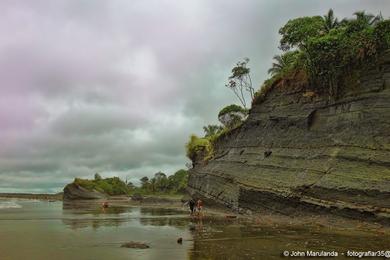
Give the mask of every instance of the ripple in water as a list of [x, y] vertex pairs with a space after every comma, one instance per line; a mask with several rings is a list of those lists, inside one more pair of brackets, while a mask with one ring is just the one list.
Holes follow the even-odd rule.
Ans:
[[19, 208], [23, 207], [19, 204], [13, 201], [0, 201], [0, 209], [18, 208]]

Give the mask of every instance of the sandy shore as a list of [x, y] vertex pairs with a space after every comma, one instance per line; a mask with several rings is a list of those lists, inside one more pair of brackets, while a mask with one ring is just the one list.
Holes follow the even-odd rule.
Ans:
[[[208, 218], [215, 218], [238, 219], [249, 224], [266, 223], [272, 225], [293, 226], [298, 225], [312, 225], [336, 228], [352, 228], [361, 227], [364, 229], [373, 229], [386, 230], [386, 233], [390, 233], [390, 227], [381, 223], [370, 222], [342, 217], [328, 214], [304, 214], [293, 216], [279, 215], [281, 214], [266, 212], [258, 212], [250, 214], [239, 214], [230, 210], [227, 208], [217, 207], [214, 205], [204, 205], [203, 217]], [[79, 207], [99, 207], [104, 202], [108, 202], [109, 207], [139, 207], [168, 208], [180, 210], [189, 213], [189, 207], [182, 202], [182, 196], [178, 195], [149, 195], [139, 201], [135, 201], [127, 196], [113, 196], [106, 199], [98, 200], [80, 200], [64, 201], [64, 204]], [[0, 193], [0, 198], [35, 199], [49, 201], [62, 201], [62, 194], [32, 194], [10, 193]]]

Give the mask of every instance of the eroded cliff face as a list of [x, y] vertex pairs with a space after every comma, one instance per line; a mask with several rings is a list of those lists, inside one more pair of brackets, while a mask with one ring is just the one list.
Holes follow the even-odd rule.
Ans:
[[195, 162], [195, 167], [190, 171], [189, 190], [195, 196], [200, 196], [209, 202], [214, 202], [239, 211], [267, 211], [292, 214], [302, 211], [325, 211], [349, 216], [379, 219], [389, 222], [390, 216], [390, 52], [381, 57], [380, 63], [373, 68], [366, 70], [360, 81], [360, 85], [335, 102], [330, 101], [327, 97], [311, 95], [305, 89], [274, 88], [267, 96], [264, 102], [253, 106], [245, 123], [240, 127], [218, 141], [214, 159], [206, 163]]
[[91, 191], [79, 185], [74, 183], [69, 183], [71, 184], [66, 185], [63, 190], [63, 197], [64, 201], [67, 200], [84, 200], [101, 199], [106, 198], [106, 195], [95, 190]]

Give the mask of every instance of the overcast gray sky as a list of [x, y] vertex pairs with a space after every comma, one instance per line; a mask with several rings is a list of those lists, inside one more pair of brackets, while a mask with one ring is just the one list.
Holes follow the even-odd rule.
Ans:
[[92, 177], [96, 171], [105, 176], [120, 176], [134, 181], [145, 175], [150, 176], [160, 170], [169, 174], [186, 166], [184, 145], [191, 133], [201, 134], [203, 125], [217, 122], [216, 115], [221, 107], [235, 102], [233, 94], [223, 87], [234, 62], [249, 56], [253, 80], [257, 89], [265, 78], [273, 56], [278, 53], [278, 29], [291, 18], [323, 14], [331, 7], [339, 17], [351, 16], [354, 11], [363, 10], [376, 14], [380, 12], [387, 18], [390, 13], [390, 1], [384, 0], [320, 0], [255, 0], [213, 0], [109, 0], [33, 0], [1, 0], [0, 8], [0, 192], [57, 192], [75, 177]]

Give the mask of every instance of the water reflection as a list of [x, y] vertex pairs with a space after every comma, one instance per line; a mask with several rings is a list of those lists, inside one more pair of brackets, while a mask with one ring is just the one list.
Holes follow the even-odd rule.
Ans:
[[177, 209], [171, 208], [165, 208], [147, 207], [143, 207], [141, 208], [140, 208], [142, 215], [147, 216], [164, 216], [177, 215], [181, 215], [185, 214], [185, 211]]
[[132, 208], [129, 207], [113, 206], [106, 208], [101, 207], [100, 203], [90, 202], [82, 202], [78, 201], [76, 202], [63, 202], [63, 215], [62, 222], [66, 225], [72, 229], [77, 229], [91, 227], [95, 229], [106, 226], [112, 226], [117, 227], [129, 221], [128, 220], [127, 216], [132, 213]]
[[195, 226], [191, 231], [193, 238], [193, 247], [189, 254], [189, 259], [280, 259], [282, 252], [286, 250], [304, 251], [308, 250], [321, 251], [338, 251], [340, 254], [349, 250], [366, 251], [381, 250], [385, 250], [390, 243], [390, 237], [366, 230], [362, 230], [325, 227], [313, 225], [303, 226], [286, 226], [246, 223], [236, 220], [231, 222], [221, 219], [205, 219], [192, 222]]
[[187, 228], [188, 224], [188, 218], [186, 212], [181, 210], [164, 208], [149, 208], [140, 208], [140, 213], [142, 217], [139, 220], [141, 225], [148, 226], [172, 226], [183, 230]]
[[[309, 250], [322, 251], [337, 251], [341, 253], [350, 250], [364, 251], [373, 250], [385, 250], [390, 243], [390, 237], [370, 230], [359, 230], [351, 223], [350, 227], [323, 226], [314, 224], [306, 225], [277, 224], [273, 222], [253, 222], [241, 219], [230, 219], [219, 216], [190, 217], [187, 212], [179, 209], [144, 207], [128, 207], [111, 205], [104, 210], [99, 203], [63, 203], [63, 223], [74, 230], [85, 228], [98, 229], [105, 227], [121, 227], [116, 232], [126, 229], [130, 229], [134, 232], [146, 232], [145, 242], [151, 240], [158, 233], [147, 233], [151, 230], [157, 230], [162, 237], [159, 243], [166, 243], [175, 250], [188, 250], [188, 258], [193, 259], [279, 259], [283, 251], [304, 251]], [[164, 236], [165, 228], [173, 228], [174, 232], [166, 242]], [[174, 242], [179, 236], [184, 238], [183, 248]], [[161, 244], [154, 244], [153, 247], [157, 247]]]
[[78, 202], [64, 202], [63, 205], [63, 214], [67, 215], [84, 214], [92, 214], [96, 216], [98, 216], [104, 214], [109, 214], [118, 215], [124, 213], [133, 211], [131, 207], [115, 206], [111, 206], [107, 208], [103, 208], [100, 203], [92, 202], [91, 203], [85, 202], [80, 202], [76, 201]]

